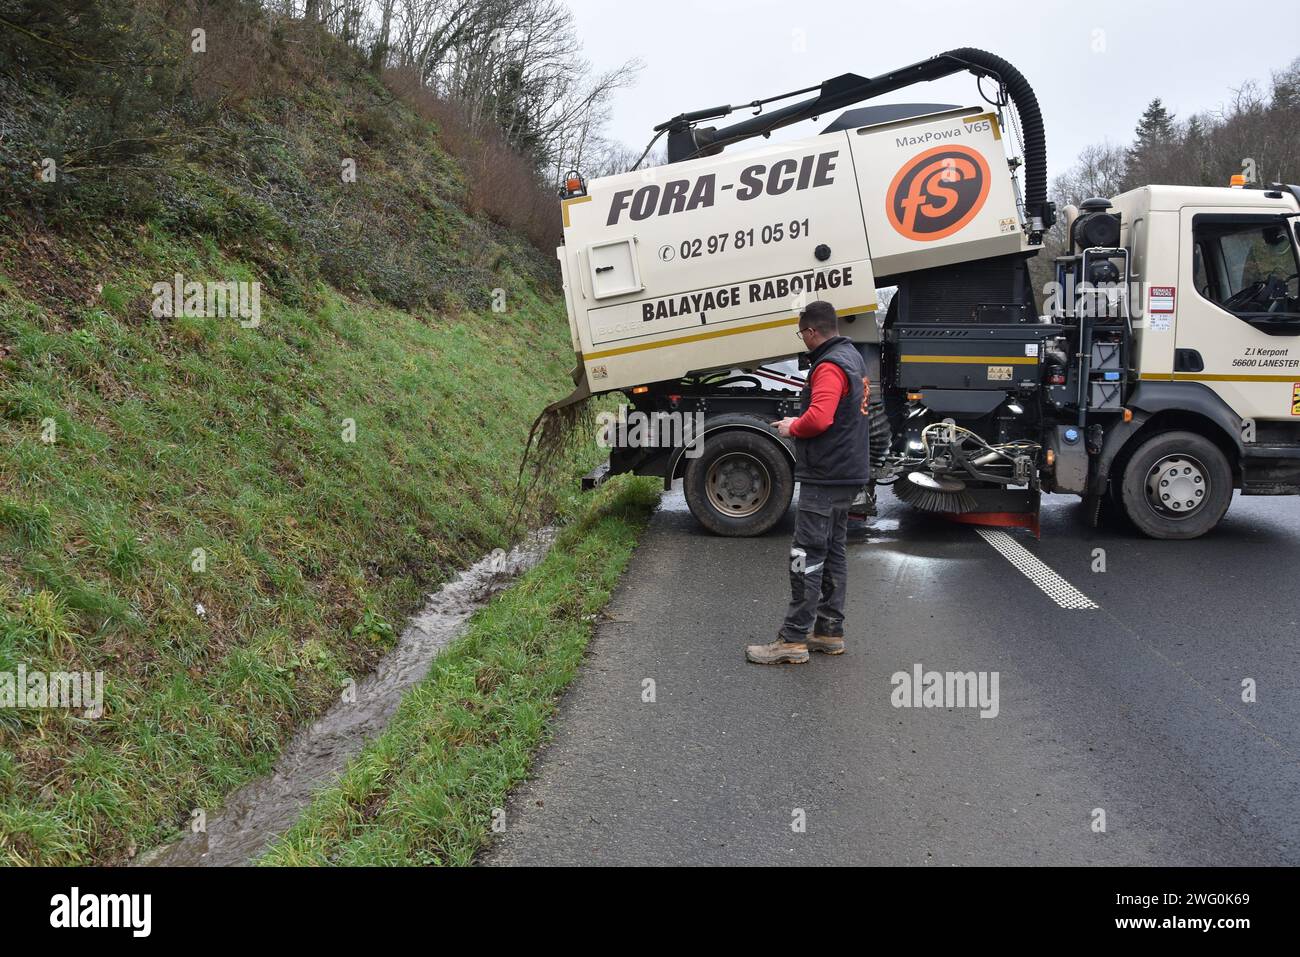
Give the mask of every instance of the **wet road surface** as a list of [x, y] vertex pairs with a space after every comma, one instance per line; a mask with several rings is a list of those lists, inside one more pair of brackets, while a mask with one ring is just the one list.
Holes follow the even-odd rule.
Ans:
[[[589, 658], [561, 705], [554, 741], [539, 756], [534, 779], [515, 791], [506, 810], [506, 831], [482, 858], [489, 864], [1300, 864], [1300, 592], [1300, 501], [1237, 497], [1218, 531], [1195, 542], [1156, 542], [1119, 527], [1087, 529], [1078, 499], [1046, 496], [1041, 541], [1020, 530], [990, 535], [913, 511], [885, 491], [869, 540], [849, 546], [848, 653], [795, 666], [763, 667], [744, 662], [744, 644], [773, 639], [788, 597], [787, 555], [793, 515], [761, 539], [723, 539], [703, 533], [674, 492], [656, 515], [589, 649]], [[899, 707], [894, 674], [919, 667], [925, 672], [998, 673], [997, 716], [982, 718], [978, 707]], [[1256, 685], [1256, 701], [1242, 701], [1247, 678]]]

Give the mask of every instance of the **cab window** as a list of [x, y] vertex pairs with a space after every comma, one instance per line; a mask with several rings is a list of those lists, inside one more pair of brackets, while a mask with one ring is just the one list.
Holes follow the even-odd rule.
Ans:
[[1291, 221], [1283, 217], [1263, 215], [1248, 216], [1199, 215], [1194, 218], [1193, 278], [1197, 293], [1229, 312], [1257, 325], [1269, 325], [1282, 318], [1300, 319], [1300, 279]]

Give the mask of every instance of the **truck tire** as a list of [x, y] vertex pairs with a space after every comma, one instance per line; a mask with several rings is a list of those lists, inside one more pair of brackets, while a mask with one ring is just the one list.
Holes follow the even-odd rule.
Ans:
[[687, 462], [683, 483], [686, 500], [691, 512], [703, 526], [716, 534], [733, 537], [759, 536], [773, 527], [788, 511], [794, 488], [793, 469], [787, 454], [775, 439], [756, 432], [739, 429], [708, 436], [703, 443], [704, 454]]
[[1121, 484], [1121, 499], [1126, 514], [1139, 531], [1151, 538], [1184, 540], [1199, 537], [1217, 525], [1231, 503], [1233, 484], [1231, 467], [1224, 453], [1209, 439], [1192, 432], [1175, 431], [1155, 435], [1139, 446], [1125, 464]]

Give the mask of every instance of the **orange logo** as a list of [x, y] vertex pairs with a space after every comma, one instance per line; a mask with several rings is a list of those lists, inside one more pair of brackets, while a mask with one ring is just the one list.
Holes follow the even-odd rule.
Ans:
[[918, 241], [931, 241], [949, 236], [967, 225], [982, 207], [989, 191], [990, 173], [984, 157], [977, 151], [966, 147], [953, 145], [933, 148], [911, 159], [896, 174], [886, 194], [886, 211], [891, 224], [904, 237]]

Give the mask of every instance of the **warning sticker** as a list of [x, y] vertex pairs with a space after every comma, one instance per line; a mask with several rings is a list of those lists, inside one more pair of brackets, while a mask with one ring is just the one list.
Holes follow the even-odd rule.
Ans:
[[1172, 286], [1149, 286], [1147, 311], [1148, 319], [1148, 328], [1153, 331], [1167, 331], [1171, 328], [1173, 316], [1175, 310], [1176, 288]]
[[988, 366], [987, 377], [990, 381], [1010, 381], [1012, 378], [1012, 366]]
[[1300, 416], [1300, 383], [1293, 383], [1292, 403], [1291, 414], [1294, 416]]

